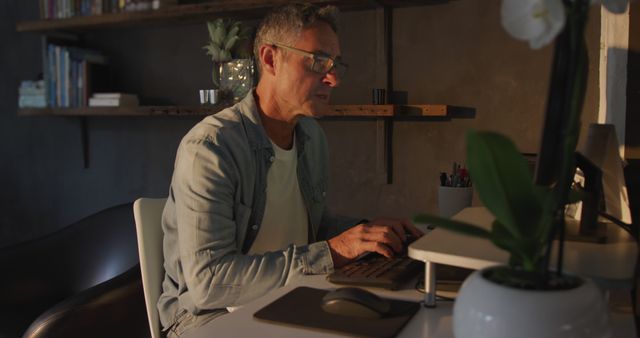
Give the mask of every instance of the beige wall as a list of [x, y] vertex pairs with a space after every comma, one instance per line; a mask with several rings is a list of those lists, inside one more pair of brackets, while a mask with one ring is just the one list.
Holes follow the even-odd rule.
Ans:
[[[376, 147], [379, 134], [376, 121], [322, 121], [331, 146], [330, 205], [335, 212], [362, 216], [391, 215], [410, 217], [418, 212], [437, 212], [438, 172], [449, 170], [453, 162], [465, 162], [464, 133], [469, 129], [495, 130], [511, 137], [522, 152], [537, 152], [547, 91], [553, 47], [548, 46], [540, 50], [531, 50], [527, 43], [513, 39], [500, 27], [499, 0], [464, 0], [440, 5], [395, 9], [393, 18], [394, 86], [396, 90], [408, 92], [409, 103], [433, 103], [472, 107], [476, 109], [475, 118], [444, 121], [399, 121], [394, 124], [394, 171], [393, 184], [387, 186], [383, 173], [376, 169], [383, 149]], [[334, 95], [335, 103], [369, 103], [371, 87], [385, 85], [385, 69], [379, 65], [385, 61], [379, 51], [383, 37], [374, 33], [381, 30], [382, 21], [380, 11], [343, 13], [341, 32], [343, 54], [351, 65], [348, 77]], [[589, 81], [583, 121], [596, 121], [597, 101], [599, 12], [594, 5], [587, 33], [590, 59]]]

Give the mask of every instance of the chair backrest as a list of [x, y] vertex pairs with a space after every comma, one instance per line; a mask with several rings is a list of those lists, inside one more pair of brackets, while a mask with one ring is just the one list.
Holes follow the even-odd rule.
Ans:
[[145, 301], [152, 338], [160, 338], [160, 324], [157, 304], [161, 291], [161, 286], [164, 275], [163, 262], [163, 234], [161, 226], [161, 218], [166, 198], [152, 199], [154, 198], [140, 198], [134, 202], [133, 208], [137, 237], [139, 257], [142, 279]]

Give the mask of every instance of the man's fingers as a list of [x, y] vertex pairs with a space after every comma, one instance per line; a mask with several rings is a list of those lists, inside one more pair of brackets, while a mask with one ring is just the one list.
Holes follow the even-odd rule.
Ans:
[[365, 242], [368, 243], [368, 251], [376, 252], [388, 258], [392, 258], [394, 255], [393, 251], [386, 245], [379, 242], [369, 241], [371, 242]]
[[394, 228], [390, 227], [380, 226], [371, 226], [368, 230], [368, 232], [364, 234], [363, 239], [367, 241], [383, 243], [392, 248], [397, 252], [402, 252], [403, 243], [402, 239], [398, 236]]
[[404, 229], [409, 229], [409, 227], [413, 226], [411, 222], [407, 219], [391, 219], [381, 218], [375, 220], [373, 224], [380, 226], [384, 226], [391, 227], [398, 237], [403, 243], [406, 242], [406, 232], [408, 231], [414, 233], [409, 230]]
[[405, 227], [405, 229], [411, 233], [411, 234], [417, 238], [418, 238], [424, 235], [425, 233], [413, 225], [410, 225]]

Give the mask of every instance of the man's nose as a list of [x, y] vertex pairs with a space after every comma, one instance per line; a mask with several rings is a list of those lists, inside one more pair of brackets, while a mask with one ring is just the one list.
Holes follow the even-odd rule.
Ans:
[[339, 86], [341, 80], [337, 73], [335, 69], [332, 69], [332, 70], [326, 73], [322, 80], [324, 84], [328, 86], [333, 88]]

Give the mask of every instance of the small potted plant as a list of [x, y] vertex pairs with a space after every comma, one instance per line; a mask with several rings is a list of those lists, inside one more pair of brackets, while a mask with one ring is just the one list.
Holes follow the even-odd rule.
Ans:
[[251, 89], [253, 85], [254, 68], [251, 50], [251, 37], [252, 28], [243, 26], [240, 21], [231, 21], [223, 19], [217, 19], [207, 23], [209, 37], [209, 41], [203, 48], [213, 61], [212, 80], [215, 89], [220, 89], [220, 94], [222, 99], [231, 99], [235, 101], [243, 98]]
[[[475, 272], [464, 282], [454, 307], [454, 333], [457, 338], [478, 337], [609, 337], [611, 333], [608, 321], [607, 308], [597, 287], [590, 280], [563, 273], [561, 253], [554, 270], [550, 269], [551, 246], [557, 238], [560, 252], [564, 243], [564, 211], [566, 205], [580, 200], [580, 192], [572, 187], [575, 170], [575, 151], [578, 138], [581, 111], [584, 98], [588, 62], [584, 34], [590, 0], [502, 0], [502, 23], [509, 33], [519, 39], [528, 40], [532, 48], [538, 48], [556, 39], [547, 109], [547, 114], [560, 114], [564, 122], [558, 146], [562, 148], [557, 164], [555, 180], [547, 185], [536, 185], [524, 158], [508, 138], [497, 133], [471, 131], [467, 133], [467, 162], [476, 191], [486, 207], [496, 218], [489, 230], [462, 222], [429, 215], [417, 215], [414, 220], [472, 236], [483, 237], [510, 254], [509, 265], [489, 268]], [[627, 0], [602, 1], [608, 9], [625, 8]]]

